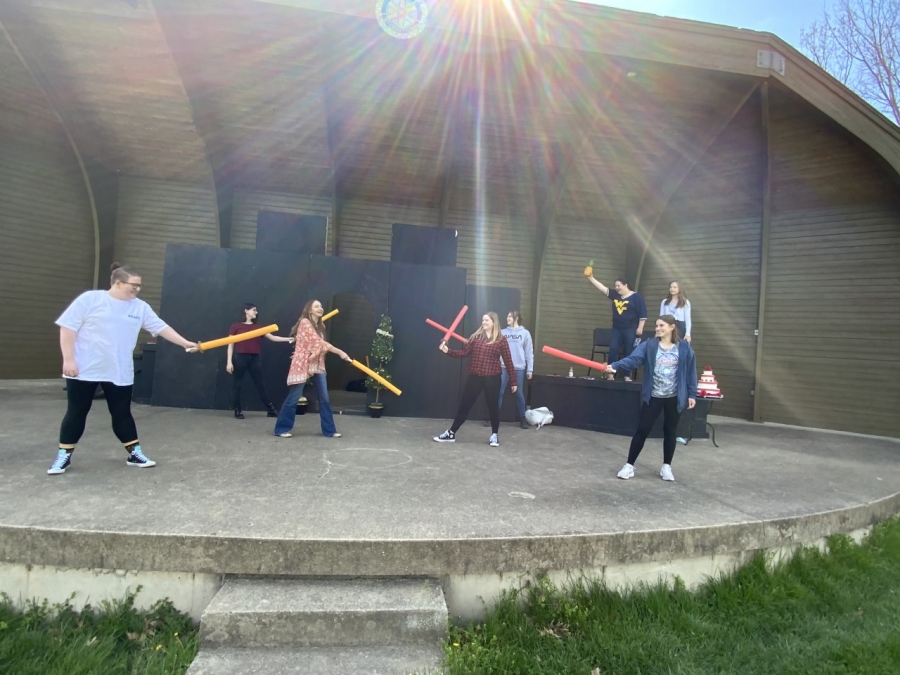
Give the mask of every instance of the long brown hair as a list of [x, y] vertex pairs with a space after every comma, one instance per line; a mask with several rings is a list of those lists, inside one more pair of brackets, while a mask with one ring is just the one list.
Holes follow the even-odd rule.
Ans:
[[319, 335], [323, 338], [325, 337], [325, 332], [323, 323], [316, 317], [311, 314], [312, 306], [317, 300], [315, 299], [310, 299], [305, 305], [297, 322], [291, 330], [289, 335], [296, 336], [300, 322], [305, 318], [311, 322]]
[[[685, 296], [680, 283], [676, 280], [671, 280], [669, 286], [670, 289], [672, 283], [677, 283], [679, 288], [678, 297], [677, 308], [682, 308], [686, 305], [687, 299]], [[666, 297], [665, 304], [669, 305], [672, 303], [673, 297], [669, 291]]]
[[479, 336], [484, 336], [489, 344], [497, 341], [501, 336], [499, 324], [499, 316], [494, 312], [486, 312], [485, 314], [491, 318], [493, 323], [493, 328], [490, 334], [486, 334], [481, 326], [469, 337], [469, 341]]
[[660, 316], [657, 320], [660, 320], [664, 322], [673, 327], [673, 331], [671, 335], [671, 340], [673, 344], [678, 344], [681, 338], [680, 338], [676, 320], [673, 316], [669, 315]]

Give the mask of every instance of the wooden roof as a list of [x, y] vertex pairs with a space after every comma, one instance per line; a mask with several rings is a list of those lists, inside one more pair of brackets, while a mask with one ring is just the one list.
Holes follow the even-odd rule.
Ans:
[[[732, 117], [759, 81], [768, 77], [791, 89], [863, 140], [900, 173], [900, 129], [777, 37], [767, 34], [567, 2], [467, 0], [432, 2], [428, 28], [416, 39], [401, 41], [388, 36], [377, 26], [372, 0], [10, 0], [0, 5], [0, 20], [41, 81], [83, 155], [121, 173], [197, 183], [215, 179], [239, 187], [330, 196], [336, 179], [345, 196], [436, 207], [449, 180], [452, 184], [449, 208], [538, 216], [540, 187], [558, 178], [568, 166], [568, 190], [596, 208], [636, 208], [664, 189], [668, 174], [709, 137], [711, 129]], [[785, 75], [757, 67], [758, 50], [776, 51], [786, 58]], [[21, 95], [6, 89], [0, 99]]]

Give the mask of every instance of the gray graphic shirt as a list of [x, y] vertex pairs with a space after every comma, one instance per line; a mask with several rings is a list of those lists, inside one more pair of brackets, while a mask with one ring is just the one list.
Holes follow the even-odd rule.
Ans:
[[666, 350], [660, 345], [657, 352], [653, 377], [653, 383], [651, 395], [657, 398], [667, 398], [676, 396], [676, 376], [678, 363], [679, 361], [678, 346], [677, 344]]

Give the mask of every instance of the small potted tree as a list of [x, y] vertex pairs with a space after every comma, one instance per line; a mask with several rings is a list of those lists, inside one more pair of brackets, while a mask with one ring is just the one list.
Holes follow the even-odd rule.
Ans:
[[[393, 382], [386, 366], [393, 357], [393, 339], [391, 321], [390, 316], [382, 315], [376, 334], [373, 341], [370, 356], [370, 368], [380, 376], [389, 382]], [[368, 404], [368, 411], [371, 417], [378, 418], [383, 414], [384, 404], [381, 400], [381, 396], [384, 389], [383, 385], [369, 376], [365, 383], [366, 387], [375, 389], [375, 401]]]

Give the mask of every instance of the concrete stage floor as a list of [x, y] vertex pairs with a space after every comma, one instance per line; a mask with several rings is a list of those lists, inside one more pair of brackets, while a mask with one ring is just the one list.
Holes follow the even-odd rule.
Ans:
[[111, 430], [104, 399], [97, 399], [70, 469], [62, 476], [45, 475], [54, 457], [66, 398], [60, 381], [0, 382], [0, 561], [64, 566], [254, 574], [404, 574], [501, 573], [515, 570], [564, 569], [751, 550], [863, 527], [900, 510], [900, 445], [898, 441], [752, 424], [717, 418], [718, 450], [706, 439], [676, 448], [674, 484], [660, 481], [661, 440], [649, 440], [630, 482], [615, 478], [626, 456], [629, 438], [550, 426], [538, 431], [502, 424], [499, 449], [487, 446], [489, 431], [474, 421], [464, 425], [455, 444], [437, 444], [431, 438], [449, 426], [447, 420], [338, 416], [339, 440], [320, 436], [318, 415], [299, 416], [294, 439], [272, 437], [273, 421], [256, 412], [239, 422], [225, 412], [133, 406], [143, 449], [159, 466], [141, 470], [125, 466], [125, 454]]

